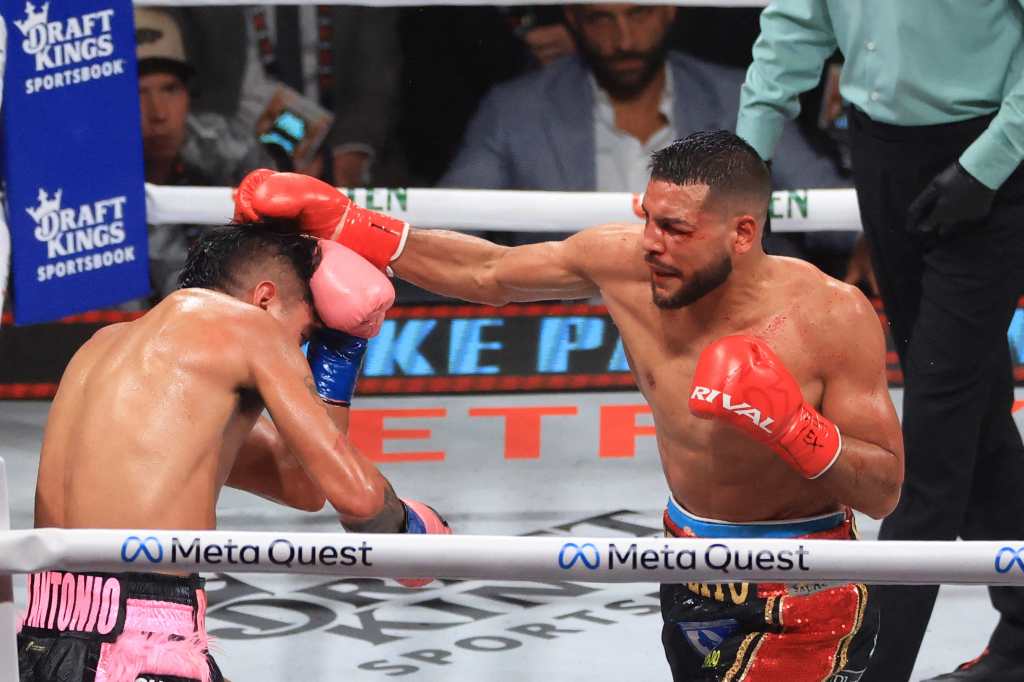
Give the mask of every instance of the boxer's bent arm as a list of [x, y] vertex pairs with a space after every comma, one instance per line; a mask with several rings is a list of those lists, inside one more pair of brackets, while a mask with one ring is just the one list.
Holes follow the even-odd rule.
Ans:
[[400, 258], [391, 264], [398, 276], [429, 291], [454, 298], [492, 305], [502, 305], [513, 302], [586, 298], [598, 294], [598, 288], [588, 276], [581, 255], [589, 238], [586, 231], [559, 242], [547, 242], [514, 247], [501, 246], [480, 238], [447, 230], [412, 229]]
[[348, 437], [350, 416], [350, 407], [346, 405], [336, 405], [324, 403], [327, 413], [335, 424], [346, 437]]
[[352, 447], [331, 418], [319, 396], [307, 363], [298, 346], [283, 338], [278, 329], [263, 328], [246, 333], [253, 381], [289, 451], [297, 457], [310, 477], [320, 488], [347, 528], [372, 532], [396, 532], [405, 520], [404, 508], [387, 481], [372, 463]]
[[271, 421], [261, 415], [240, 449], [226, 482], [228, 486], [249, 492], [277, 503], [305, 511], [315, 512], [323, 508], [326, 500], [324, 494], [306, 472], [298, 458], [291, 453]]
[[903, 476], [903, 442], [898, 418], [890, 397], [885, 369], [885, 340], [878, 318], [870, 304], [858, 290], [844, 286], [846, 292], [823, 326], [829, 330], [819, 351], [825, 370], [821, 413], [837, 425], [842, 439], [842, 449], [834, 465], [817, 480], [840, 501], [875, 518], [881, 518], [892, 512], [899, 500]]

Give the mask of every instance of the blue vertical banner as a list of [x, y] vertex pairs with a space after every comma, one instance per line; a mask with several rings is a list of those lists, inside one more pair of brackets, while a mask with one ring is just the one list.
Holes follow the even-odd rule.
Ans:
[[12, 242], [14, 312], [16, 324], [37, 323], [143, 296], [149, 292], [143, 158], [138, 99], [133, 13], [131, 0], [1, 0], [8, 29], [7, 67], [4, 82], [3, 121], [3, 158], [8, 216]]

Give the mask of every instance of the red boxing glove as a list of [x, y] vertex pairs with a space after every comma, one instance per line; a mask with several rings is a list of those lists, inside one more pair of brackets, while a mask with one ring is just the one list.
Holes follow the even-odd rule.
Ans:
[[799, 385], [764, 340], [748, 335], [735, 335], [721, 338], [704, 349], [697, 362], [689, 400], [689, 409], [695, 416], [706, 419], [721, 419], [758, 441], [766, 444], [784, 460], [808, 479], [817, 478], [827, 471], [838, 458], [842, 444], [838, 428], [804, 400]]
[[[451, 530], [446, 520], [442, 517], [431, 507], [421, 502], [413, 500], [403, 499], [402, 501], [406, 511], [406, 519], [403, 531], [407, 533], [426, 534], [451, 534]], [[423, 587], [433, 581], [433, 578], [418, 578], [414, 579], [400, 579], [396, 580], [403, 586], [413, 588]]]
[[293, 173], [280, 173], [264, 169], [260, 169], [247, 174], [235, 192], [235, 222], [257, 222], [266, 218], [297, 219], [303, 232], [316, 237], [335, 241], [356, 252], [382, 271], [401, 254], [410, 228], [406, 222], [359, 207], [334, 187], [314, 177]]

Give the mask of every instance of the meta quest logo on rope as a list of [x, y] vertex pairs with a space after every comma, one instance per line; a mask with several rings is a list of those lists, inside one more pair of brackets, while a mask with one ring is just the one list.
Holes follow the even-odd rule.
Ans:
[[13, 257], [15, 320], [20, 324], [41, 322], [147, 295], [149, 290], [142, 148], [138, 102], [133, 18], [131, 0], [57, 0], [20, 2], [5, 0], [5, 15], [13, 18], [4, 84], [4, 162]]
[[329, 566], [350, 567], [359, 564], [363, 566], [374, 566], [371, 557], [374, 548], [364, 540], [358, 545], [320, 545], [302, 542], [293, 542], [286, 538], [275, 538], [266, 543], [250, 544], [237, 544], [230, 539], [225, 543], [208, 542], [204, 544], [197, 536], [186, 540], [172, 535], [167, 552], [158, 537], [151, 535], [147, 536], [129, 535], [121, 544], [120, 556], [123, 563], [147, 562], [153, 564], [167, 564], [197, 568], [210, 565], [219, 566], [255, 565], [268, 564], [290, 568], [296, 565], [305, 566]]
[[661, 549], [647, 548], [641, 550], [635, 542], [620, 546], [610, 541], [603, 552], [592, 542], [583, 543], [567, 542], [560, 548], [557, 558], [558, 567], [565, 570], [573, 569], [577, 564], [592, 571], [602, 568], [602, 556], [605, 557], [604, 568], [610, 571], [619, 568], [638, 570], [682, 570], [708, 569], [727, 574], [734, 570], [749, 571], [754, 569], [763, 570], [810, 571], [805, 559], [811, 554], [801, 543], [796, 550], [739, 550], [722, 543], [712, 543], [701, 554], [693, 549], [677, 549], [665, 544]]

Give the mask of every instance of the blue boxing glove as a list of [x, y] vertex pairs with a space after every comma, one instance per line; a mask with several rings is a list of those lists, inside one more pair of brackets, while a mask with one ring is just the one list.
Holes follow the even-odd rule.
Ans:
[[320, 328], [311, 336], [307, 350], [307, 357], [318, 393], [324, 401], [331, 404], [349, 406], [367, 347], [367, 340], [334, 329]]

